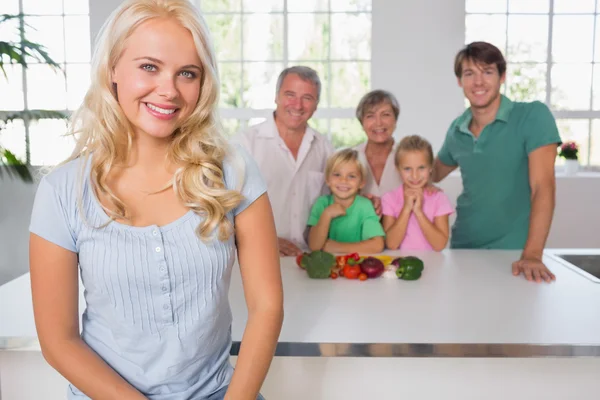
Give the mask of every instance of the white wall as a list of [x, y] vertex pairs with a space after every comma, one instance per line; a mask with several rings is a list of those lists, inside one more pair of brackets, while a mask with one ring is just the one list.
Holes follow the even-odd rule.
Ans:
[[[600, 248], [600, 235], [597, 230], [600, 225], [600, 214], [598, 206], [597, 195], [600, 191], [600, 173], [581, 173], [575, 176], [565, 176], [561, 173], [557, 173], [556, 186], [556, 205], [552, 225], [547, 242], [547, 248]], [[453, 173], [442, 182], [440, 186], [455, 204], [458, 196], [462, 190], [462, 182], [459, 174]], [[455, 215], [449, 220], [454, 223]]]
[[439, 149], [451, 121], [464, 110], [464, 100], [453, 73], [453, 62], [455, 54], [464, 44], [465, 24], [465, 0], [422, 0], [418, 1], [406, 0], [401, 1], [373, 0], [372, 65], [372, 88], [390, 90], [398, 99], [401, 109], [397, 131], [398, 135], [418, 134], [428, 138], [435, 149]]
[[[399, 99], [401, 108], [398, 131], [401, 135], [418, 133], [429, 138], [437, 150], [440, 146], [449, 123], [463, 110], [463, 99], [452, 72], [454, 55], [464, 42], [464, 0], [431, 0], [411, 1], [373, 0], [372, 88], [385, 88], [392, 91]], [[556, 214], [547, 247], [600, 247], [600, 237], [595, 228], [600, 225], [600, 215], [592, 193], [600, 193], [600, 177], [579, 177], [573, 178], [558, 178]], [[35, 186], [0, 179], [0, 283], [27, 270], [27, 229]], [[118, 0], [90, 1], [90, 28], [93, 38], [109, 14], [122, 1]], [[451, 198], [456, 198], [461, 189], [460, 176], [451, 176], [441, 185]]]
[[89, 0], [90, 16], [90, 29], [91, 35], [92, 45], [96, 36], [103, 24], [110, 14], [123, 0], [105, 0], [99, 1]]
[[4, 173], [4, 177], [0, 179], [0, 285], [5, 282], [22, 274], [27, 270], [28, 260], [27, 247], [28, 239], [28, 229], [29, 217], [33, 203], [36, 185], [28, 184], [24, 184], [19, 181], [11, 180]]

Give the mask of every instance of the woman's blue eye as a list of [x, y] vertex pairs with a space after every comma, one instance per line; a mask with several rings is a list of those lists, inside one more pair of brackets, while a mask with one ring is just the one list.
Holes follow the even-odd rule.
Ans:
[[181, 74], [187, 78], [192, 79], [196, 77], [196, 74], [194, 72], [188, 71], [182, 71]]
[[155, 66], [151, 64], [144, 64], [140, 66], [142, 67], [141, 68], [146, 71], [152, 72], [156, 71], [156, 66]]

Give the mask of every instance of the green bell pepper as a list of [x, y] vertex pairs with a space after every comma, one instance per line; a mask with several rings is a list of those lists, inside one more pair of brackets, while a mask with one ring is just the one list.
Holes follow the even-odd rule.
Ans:
[[423, 261], [416, 257], [412, 256], [407, 256], [400, 259], [398, 263], [398, 267], [396, 271], [396, 274], [399, 279], [406, 280], [416, 280], [420, 278], [424, 267]]

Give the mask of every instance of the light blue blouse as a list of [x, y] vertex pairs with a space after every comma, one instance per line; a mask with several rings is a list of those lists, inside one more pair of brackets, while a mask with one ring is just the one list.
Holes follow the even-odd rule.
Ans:
[[[229, 384], [233, 371], [229, 361], [232, 317], [228, 300], [231, 271], [235, 260], [236, 247], [233, 236], [227, 241], [202, 242], [194, 232], [202, 218], [191, 211], [166, 226], [133, 227], [113, 221], [104, 228], [96, 228], [109, 220], [89, 184], [89, 162], [85, 167], [83, 183], [79, 184], [84, 161], [77, 159], [58, 168], [41, 180], [34, 203], [30, 227], [31, 232], [66, 249], [78, 254], [81, 279], [85, 290], [86, 309], [82, 317], [82, 339], [119, 374], [149, 398], [155, 400], [198, 400], [206, 398]], [[233, 219], [267, 190], [255, 162], [241, 147], [235, 146], [223, 165], [225, 182], [228, 188], [240, 190], [246, 199], [227, 217]], [[70, 384], [68, 399], [88, 399], [81, 391]], [[79, 192], [82, 196], [81, 208], [77, 205]]]

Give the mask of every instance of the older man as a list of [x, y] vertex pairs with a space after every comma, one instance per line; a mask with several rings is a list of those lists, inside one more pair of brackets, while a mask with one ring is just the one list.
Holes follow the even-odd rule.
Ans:
[[310, 127], [307, 122], [316, 110], [320, 98], [321, 82], [316, 72], [312, 68], [301, 66], [293, 66], [282, 71], [277, 81], [275, 102], [277, 107], [264, 123], [253, 126], [238, 134], [234, 140], [240, 143], [249, 151], [256, 161], [266, 182], [268, 192], [272, 205], [279, 241], [280, 254], [285, 256], [300, 255], [306, 246], [305, 232], [310, 208], [325, 187], [324, 171], [327, 158], [333, 153], [333, 147], [327, 138]]

